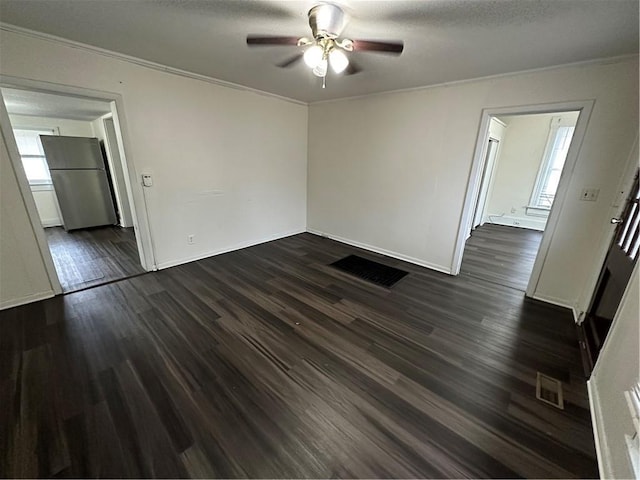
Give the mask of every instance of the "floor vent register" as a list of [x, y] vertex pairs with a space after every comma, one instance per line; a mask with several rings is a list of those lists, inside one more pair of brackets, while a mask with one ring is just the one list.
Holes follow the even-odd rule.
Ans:
[[564, 409], [562, 382], [552, 377], [543, 374], [537, 371], [536, 392], [536, 399], [560, 409]]

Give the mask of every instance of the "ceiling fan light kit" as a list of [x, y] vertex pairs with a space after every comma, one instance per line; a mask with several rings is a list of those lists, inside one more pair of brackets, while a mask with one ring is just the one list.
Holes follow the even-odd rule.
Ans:
[[[347, 57], [340, 49], [345, 48], [342, 43], [335, 42], [346, 24], [344, 12], [338, 6], [331, 4], [320, 4], [313, 7], [308, 13], [309, 23], [314, 39], [311, 46], [304, 52], [304, 61], [311, 69], [315, 76], [325, 77], [327, 73], [327, 63], [331, 65], [333, 71], [338, 74], [342, 72], [347, 68], [349, 61]], [[349, 41], [348, 45], [353, 43]]]
[[339, 49], [335, 47], [334, 43], [323, 39], [317, 44], [313, 45], [306, 50], [303, 56], [304, 61], [307, 66], [312, 69], [314, 74], [321, 77], [325, 76], [327, 71], [327, 62], [331, 65], [333, 71], [338, 74], [344, 71], [349, 64], [349, 60], [345, 54]]
[[317, 76], [322, 78], [326, 76], [328, 68], [328, 63], [326, 59], [322, 59], [312, 70], [312, 73]]
[[349, 61], [347, 57], [341, 50], [333, 49], [329, 54], [329, 61], [332, 68], [335, 73], [338, 74], [342, 73], [349, 65]]
[[313, 45], [306, 50], [303, 57], [304, 61], [306, 65], [313, 69], [323, 60], [324, 52], [323, 48], [319, 45]]
[[252, 46], [281, 45], [296, 45], [300, 47], [307, 47], [304, 52], [280, 64], [283, 69], [296, 64], [301, 57], [314, 75], [322, 78], [322, 85], [324, 89], [329, 64], [335, 74], [344, 73], [348, 75], [361, 71], [349, 58], [345, 52], [364, 51], [400, 55], [403, 50], [403, 42], [399, 41], [393, 42], [353, 40], [346, 38], [338, 39], [346, 24], [346, 17], [342, 9], [334, 4], [323, 3], [315, 6], [308, 12], [309, 25], [312, 31], [312, 38], [302, 37], [268, 37], [251, 35], [247, 36], [247, 45]]

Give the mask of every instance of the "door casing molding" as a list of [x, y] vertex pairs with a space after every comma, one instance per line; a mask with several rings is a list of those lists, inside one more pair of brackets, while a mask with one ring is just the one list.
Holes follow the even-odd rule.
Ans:
[[[126, 169], [125, 173], [126, 187], [132, 214], [137, 245], [142, 267], [148, 271], [157, 269], [150, 227], [143, 190], [130, 155], [131, 150], [122, 95], [115, 93], [28, 79], [0, 74], [0, 86], [67, 96], [83, 97], [108, 102], [111, 106], [120, 156]], [[5, 104], [0, 91], [0, 131], [8, 144], [10, 158], [30, 220], [55, 295], [63, 292], [54, 265], [43, 228], [40, 222], [32, 195], [28, 188], [28, 184], [13, 135], [12, 128]]]
[[481, 120], [460, 223], [457, 236], [451, 267], [451, 273], [455, 275], [459, 274], [466, 240], [466, 233], [470, 230], [474, 215], [473, 207], [474, 199], [477, 195], [480, 187], [481, 175], [481, 169], [486, 152], [490, 118], [496, 116], [537, 114], [576, 111], [580, 112], [572, 140], [561, 176], [556, 195], [547, 223], [526, 291], [527, 297], [535, 297], [537, 288], [550, 246], [558, 225], [559, 218], [565, 203], [571, 178], [576, 165], [595, 101], [590, 100], [482, 109]]

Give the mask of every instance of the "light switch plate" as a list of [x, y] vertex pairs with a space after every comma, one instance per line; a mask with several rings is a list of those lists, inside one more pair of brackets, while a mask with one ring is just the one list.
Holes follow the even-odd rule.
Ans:
[[584, 188], [581, 190], [580, 199], [582, 201], [596, 201], [598, 197], [600, 189], [596, 188]]
[[142, 182], [143, 186], [148, 187], [149, 187], [153, 186], [153, 182], [152, 177], [150, 174], [142, 174]]

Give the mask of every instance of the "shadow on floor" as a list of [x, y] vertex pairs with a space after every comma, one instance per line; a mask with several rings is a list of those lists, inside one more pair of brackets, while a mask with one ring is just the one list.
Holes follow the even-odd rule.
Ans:
[[135, 236], [133, 228], [123, 228], [115, 226], [78, 230], [67, 232], [61, 227], [45, 228], [48, 243], [62, 288], [65, 293], [76, 291], [145, 273], [140, 263]]

